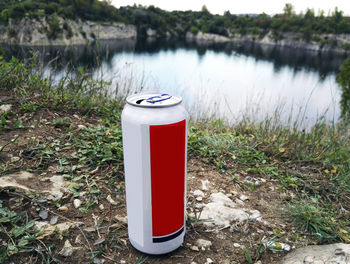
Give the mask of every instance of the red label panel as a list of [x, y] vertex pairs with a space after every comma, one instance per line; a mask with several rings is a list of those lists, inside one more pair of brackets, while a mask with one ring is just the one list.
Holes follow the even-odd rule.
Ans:
[[152, 209], [152, 224], [153, 236], [164, 236], [175, 232], [184, 226], [184, 203], [185, 181], [185, 158], [186, 136], [186, 120], [177, 123], [165, 125], [154, 125], [150, 126], [150, 149], [151, 171], [151, 187]]

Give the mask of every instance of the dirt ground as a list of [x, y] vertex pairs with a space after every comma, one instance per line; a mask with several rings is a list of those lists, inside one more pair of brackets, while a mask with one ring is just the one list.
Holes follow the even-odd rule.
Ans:
[[[40, 159], [47, 159], [45, 164], [27, 149], [39, 142], [44, 144], [60, 138], [61, 149], [67, 139], [65, 135], [66, 128], [53, 126], [53, 119], [60, 117], [69, 117], [72, 121], [69, 127], [79, 134], [78, 125], [90, 126], [101, 123], [98, 117], [90, 116], [84, 117], [78, 112], [56, 111], [43, 109], [33, 112], [12, 114], [8, 120], [9, 127], [19, 120], [23, 120], [23, 129], [6, 129], [0, 132], [0, 146], [7, 144], [13, 139], [17, 141], [8, 145], [0, 154], [0, 163], [4, 164], [3, 170], [7, 172], [1, 176], [7, 176], [28, 170], [34, 177], [17, 182], [29, 188], [31, 195], [19, 188], [8, 191], [0, 190], [2, 204], [15, 211], [26, 211], [30, 220], [49, 222], [52, 217], [58, 216], [57, 224], [64, 223], [76, 223], [64, 232], [57, 231], [34, 242], [31, 252], [19, 251], [3, 263], [45, 263], [42, 252], [50, 252], [45, 259], [55, 259], [60, 263], [196, 263], [253, 263], [259, 259], [260, 263], [278, 263], [287, 251], [274, 252], [262, 246], [262, 239], [273, 237], [277, 230], [289, 230], [289, 225], [281, 218], [282, 196], [278, 191], [279, 183], [270, 179], [259, 179], [259, 184], [252, 190], [241, 185], [247, 177], [258, 177], [241, 172], [238, 166], [231, 164], [238, 172], [233, 176], [227, 173], [219, 173], [217, 169], [190, 155], [187, 170], [187, 211], [187, 215], [199, 214], [201, 209], [197, 204], [207, 204], [211, 193], [222, 192], [234, 201], [243, 197], [242, 207], [260, 211], [263, 221], [249, 220], [242, 222], [231, 222], [231, 226], [223, 228], [216, 226], [207, 227], [203, 220], [188, 224], [185, 241], [178, 250], [163, 256], [151, 256], [143, 254], [134, 249], [129, 242], [125, 220], [126, 213], [123, 176], [123, 167], [119, 168], [117, 177], [110, 177], [111, 166], [88, 172], [91, 176], [89, 180], [94, 182], [94, 188], [99, 190], [99, 194], [90, 198], [87, 186], [79, 190], [80, 194], [79, 199], [83, 201], [94, 199], [94, 203], [86, 213], [74, 207], [74, 197], [69, 188], [62, 190], [63, 196], [55, 202], [41, 198], [46, 196], [40, 192], [45, 189], [45, 182], [50, 185], [47, 179], [57, 174], [59, 167], [58, 160], [44, 155]], [[203, 200], [199, 202], [192, 192], [202, 189], [202, 180], [209, 180], [209, 189], [204, 192]], [[68, 239], [75, 251], [71, 256], [64, 257], [60, 252]], [[207, 248], [195, 248], [196, 240], [201, 238], [209, 241], [213, 244]], [[40, 211], [48, 211], [48, 217], [42, 220], [39, 215]], [[66, 148], [63, 156], [73, 153], [72, 148]], [[16, 102], [9, 100], [14, 109], [21, 107]], [[8, 237], [0, 236], [1, 243], [6, 244]], [[294, 247], [293, 243], [286, 238], [284, 242]], [[259, 246], [263, 248], [261, 254], [257, 252]]]

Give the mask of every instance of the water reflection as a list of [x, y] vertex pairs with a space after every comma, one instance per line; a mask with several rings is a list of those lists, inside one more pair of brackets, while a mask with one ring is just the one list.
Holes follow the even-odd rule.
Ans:
[[144, 87], [151, 89], [157, 88], [172, 93], [181, 93], [188, 105], [193, 105], [197, 102], [201, 102], [193, 112], [208, 114], [208, 109], [218, 117], [236, 116], [243, 112], [253, 112], [258, 115], [272, 114], [277, 110], [286, 114], [284, 119], [288, 119], [291, 112], [294, 117], [303, 112], [303, 120], [314, 120], [325, 114], [328, 121], [335, 120], [340, 116], [340, 90], [335, 81], [335, 75], [346, 56], [335, 53], [321, 53], [249, 43], [236, 44], [232, 43], [210, 44], [204, 43], [198, 44], [182, 41], [150, 40], [137, 41], [133, 40], [122, 41], [106, 41], [84, 46], [62, 47], [30, 47], [4, 46], [6, 59], [15, 56], [21, 58], [30, 58], [30, 50], [34, 51], [49, 71], [58, 73], [57, 78], [61, 77], [65, 69], [75, 70], [80, 66], [96, 71], [103, 72], [106, 78], [115, 80], [112, 87], [118, 87], [122, 85], [127, 88], [139, 77], [141, 81], [135, 86], [135, 90]]

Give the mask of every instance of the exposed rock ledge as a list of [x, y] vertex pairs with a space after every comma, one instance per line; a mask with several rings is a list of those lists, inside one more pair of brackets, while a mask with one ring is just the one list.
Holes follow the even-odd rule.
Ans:
[[329, 51], [341, 53], [350, 53], [350, 35], [342, 34], [338, 35], [330, 34], [324, 34], [318, 35], [320, 42], [312, 41], [306, 42], [303, 38], [301, 34], [293, 33], [284, 33], [282, 39], [276, 40], [271, 31], [262, 38], [258, 38], [256, 35], [252, 35], [248, 34], [244, 35], [233, 34], [229, 37], [208, 33], [199, 32], [195, 35], [187, 31], [186, 40], [189, 41], [195, 42], [198, 44], [231, 42], [236, 43], [253, 42], [259, 44], [265, 45], [269, 45], [281, 47], [290, 47], [299, 49], [310, 50], [320, 52], [324, 52]]
[[83, 21], [63, 20], [62, 18], [58, 18], [59, 22], [60, 31], [55, 38], [48, 38], [48, 32], [50, 32], [50, 27], [46, 19], [32, 20], [25, 18], [20, 21], [15, 23], [11, 20], [8, 26], [0, 25], [0, 43], [34, 46], [56, 46], [79, 45], [83, 45], [96, 40], [130, 39], [134, 39], [137, 35], [136, 28], [131, 25], [127, 25], [119, 23], [111, 23], [105, 24], [89, 21], [81, 22]]

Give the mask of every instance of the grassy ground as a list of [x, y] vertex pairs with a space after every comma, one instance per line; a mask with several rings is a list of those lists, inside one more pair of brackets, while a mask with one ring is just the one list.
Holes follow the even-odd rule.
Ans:
[[[89, 74], [80, 69], [74, 77], [68, 75], [55, 85], [36, 71], [37, 61], [33, 60], [24, 64], [14, 59], [9, 62], [0, 59], [0, 104], [12, 104], [12, 110], [0, 117], [0, 178], [21, 171], [30, 172], [40, 179], [43, 175], [58, 174], [71, 183], [69, 190], [61, 199], [54, 201], [40, 201], [42, 194], [35, 192], [28, 194], [16, 189], [0, 189], [0, 249], [0, 263], [101, 263], [164, 263], [204, 263], [207, 256], [219, 263], [253, 263], [260, 260], [264, 263], [275, 263], [285, 254], [280, 243], [287, 243], [295, 247], [311, 244], [323, 244], [337, 242], [350, 242], [350, 179], [349, 174], [350, 156], [349, 127], [342, 123], [333, 127], [320, 123], [307, 132], [286, 128], [277, 121], [267, 120], [259, 124], [244, 121], [229, 128], [221, 120], [210, 120], [190, 124], [188, 144], [189, 154], [188, 234], [184, 246], [174, 253], [163, 257], [146, 256], [132, 249], [128, 241], [126, 225], [118, 217], [116, 221], [114, 215], [125, 216], [123, 162], [120, 119], [122, 104], [119, 100], [108, 100], [104, 88], [109, 84], [99, 80], [93, 80]], [[209, 179], [216, 184], [215, 188], [226, 193], [244, 193], [251, 197], [246, 206], [258, 208], [263, 213], [263, 217], [274, 224], [266, 226], [251, 220], [243, 224], [233, 223], [229, 229], [209, 232], [194, 213], [198, 213], [191, 191], [199, 188], [200, 179]], [[82, 222], [81, 226], [65, 232], [58, 230], [43, 238], [33, 225], [43, 211], [71, 223]], [[85, 249], [69, 259], [62, 257], [59, 253], [66, 238]], [[213, 241], [213, 247], [202, 254], [190, 249], [196, 238], [203, 237]], [[77, 209], [61, 210], [79, 198], [83, 204]], [[275, 246], [269, 248], [261, 241], [265, 238], [273, 241]], [[232, 245], [237, 242], [244, 246], [237, 248]], [[76, 242], [79, 235], [83, 243]], [[253, 181], [266, 182], [258, 185]], [[108, 196], [114, 198], [112, 203]]]

